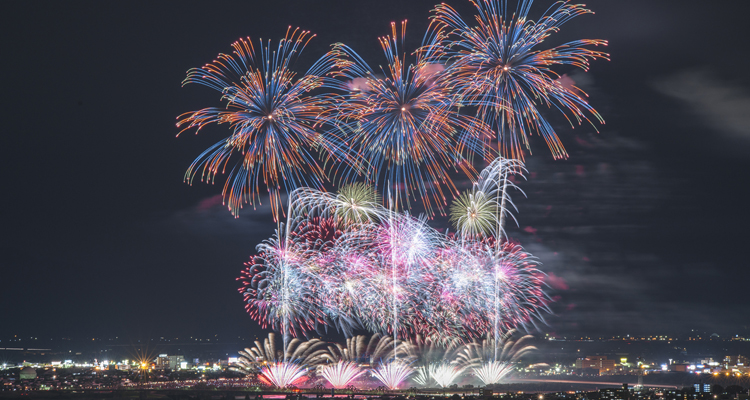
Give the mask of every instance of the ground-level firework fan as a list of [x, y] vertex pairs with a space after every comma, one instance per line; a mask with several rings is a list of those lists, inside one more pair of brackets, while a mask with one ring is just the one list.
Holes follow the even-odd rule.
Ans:
[[[357, 198], [300, 188], [291, 194], [287, 221], [282, 231], [257, 246], [258, 253], [239, 278], [247, 310], [262, 326], [299, 335], [331, 325], [349, 335], [355, 329], [392, 333], [392, 299], [394, 292], [398, 302], [398, 337], [409, 338], [418, 334], [438, 340], [453, 338], [473, 339], [495, 331], [536, 324], [547, 310], [548, 297], [544, 291], [544, 275], [537, 269], [538, 261], [518, 245], [506, 241], [497, 247], [493, 235], [472, 234], [446, 235], [429, 226], [425, 220], [405, 213], [395, 213], [374, 202], [371, 194], [345, 188], [341, 191]], [[488, 165], [473, 189], [474, 194], [485, 191], [490, 195], [504, 183], [495, 177], [520, 173], [522, 165], [499, 159]], [[504, 215], [508, 210], [499, 209], [495, 216]]]

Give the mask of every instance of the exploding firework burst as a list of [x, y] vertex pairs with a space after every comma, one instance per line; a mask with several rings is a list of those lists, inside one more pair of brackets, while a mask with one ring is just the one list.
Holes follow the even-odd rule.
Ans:
[[555, 158], [567, 157], [567, 153], [552, 126], [541, 114], [539, 106], [558, 109], [572, 123], [591, 122], [589, 115], [602, 124], [604, 119], [586, 102], [586, 94], [576, 87], [567, 87], [560, 82], [560, 76], [551, 69], [555, 66], [566, 65], [588, 70], [590, 61], [599, 58], [608, 59], [608, 54], [588, 48], [608, 44], [603, 40], [577, 40], [549, 49], [537, 49], [547, 37], [558, 31], [563, 24], [580, 15], [593, 13], [582, 5], [561, 1], [549, 8], [541, 18], [534, 20], [528, 17], [533, 0], [520, 0], [514, 9], [506, 0], [471, 0], [477, 11], [474, 24], [465, 22], [458, 12], [445, 3], [436, 6], [433, 18], [437, 31], [450, 30], [452, 34], [443, 41], [450, 64], [445, 77], [455, 89], [454, 101], [463, 105], [476, 107], [476, 116], [497, 131], [499, 149], [504, 156], [516, 159], [524, 158], [524, 149], [529, 149], [528, 136], [535, 134], [542, 135]]
[[306, 261], [312, 252], [304, 247], [304, 242], [289, 241], [279, 240], [277, 235], [257, 246], [259, 253], [254, 258], [254, 263], [245, 270], [240, 278], [245, 284], [243, 295], [246, 301], [246, 311], [260, 322], [262, 327], [267, 327], [284, 332], [289, 332], [295, 335], [303, 334], [315, 328], [315, 321], [326, 317], [319, 308], [314, 294], [308, 291], [308, 287], [316, 278], [306, 266]]
[[480, 191], [469, 191], [461, 194], [452, 204], [450, 210], [450, 220], [463, 237], [477, 237], [489, 234], [493, 232], [495, 228], [495, 218], [498, 206], [495, 201], [495, 199]]
[[500, 336], [498, 341], [489, 336], [480, 342], [475, 341], [464, 346], [456, 357], [456, 364], [473, 372], [485, 385], [499, 383], [512, 371], [520, 358], [537, 349], [525, 343], [533, 337], [528, 334], [516, 340], [512, 338], [516, 331], [511, 330]]
[[377, 219], [377, 213], [374, 209], [378, 208], [377, 193], [372, 186], [360, 182], [356, 182], [341, 187], [336, 198], [338, 205], [336, 208], [336, 217], [343, 225], [359, 224], [372, 221]]
[[[429, 226], [424, 218], [415, 218], [406, 213], [396, 213], [374, 203], [366, 202], [369, 217], [341, 225], [337, 219], [341, 208], [351, 209], [351, 202], [343, 201], [341, 196], [305, 188], [296, 190], [289, 196], [295, 202], [289, 206], [286, 243], [274, 237], [258, 246], [259, 253], [241, 277], [248, 312], [263, 325], [300, 335], [331, 325], [349, 335], [356, 329], [364, 328], [372, 332], [388, 333], [405, 339], [420, 334], [438, 341], [456, 337], [471, 340], [491, 331], [501, 332], [517, 327], [534, 326], [548, 310], [544, 280], [536, 259], [517, 245], [508, 242], [500, 244], [492, 237], [449, 237]], [[496, 173], [509, 166], [507, 160], [498, 159], [480, 174], [475, 190], [495, 196], [507, 179], [496, 178]]]
[[[194, 128], [198, 131], [211, 123], [228, 124], [232, 130], [232, 135], [205, 150], [186, 171], [185, 180], [191, 183], [199, 173], [202, 181], [213, 182], [216, 176], [231, 168], [223, 190], [224, 202], [235, 217], [244, 203], [260, 202], [261, 186], [268, 188], [274, 217], [278, 218], [282, 185], [288, 192], [300, 186], [321, 187], [326, 175], [312, 153], [320, 150], [339, 161], [346, 159], [346, 149], [338, 144], [335, 137], [319, 132], [325, 120], [324, 114], [332, 107], [330, 95], [320, 94], [311, 96], [310, 92], [326, 86], [324, 75], [332, 69], [332, 63], [324, 59], [314, 64], [300, 79], [290, 67], [313, 36], [308, 32], [290, 28], [275, 50], [271, 49], [270, 42], [255, 47], [251, 39], [241, 39], [233, 44], [234, 54], [220, 54], [217, 60], [202, 67], [190, 70], [183, 84], [197, 83], [221, 92], [225, 107], [211, 107], [181, 115], [177, 124], [183, 131]], [[240, 157], [233, 168], [229, 165], [231, 157], [236, 154]]]
[[370, 164], [365, 178], [370, 183], [383, 185], [383, 195], [392, 193], [394, 198], [390, 200], [396, 208], [409, 209], [410, 200], [420, 197], [429, 214], [435, 213], [433, 207], [442, 210], [448, 200], [442, 185], [449, 187], [448, 194], [457, 192], [448, 173], [449, 169], [457, 166], [470, 176], [473, 172], [469, 163], [464, 160], [466, 150], [459, 139], [459, 130], [471, 137], [489, 137], [492, 131], [479, 120], [456, 112], [450, 107], [451, 91], [440, 77], [443, 66], [426, 62], [431, 58], [438, 58], [441, 47], [436, 45], [444, 36], [441, 30], [426, 36], [422, 47], [415, 52], [416, 60], [414, 64], [406, 64], [403, 43], [406, 22], [404, 20], [399, 34], [396, 24], [392, 23], [392, 35], [379, 38], [388, 62], [387, 67], [381, 69], [382, 79], [354, 50], [343, 44], [336, 44], [330, 54], [338, 66], [336, 75], [352, 82], [361, 80], [362, 84], [341, 99], [337, 107], [335, 119], [359, 158]]

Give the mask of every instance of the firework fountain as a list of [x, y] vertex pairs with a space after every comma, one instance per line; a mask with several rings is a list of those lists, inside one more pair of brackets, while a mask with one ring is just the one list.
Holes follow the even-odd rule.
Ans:
[[304, 381], [306, 377], [307, 367], [318, 365], [323, 362], [327, 350], [324, 343], [318, 339], [303, 341], [297, 338], [293, 339], [281, 350], [276, 350], [275, 334], [271, 333], [263, 342], [256, 341], [255, 346], [241, 351], [238, 363], [235, 369], [246, 374], [258, 374], [261, 380], [268, 384], [281, 388], [287, 387]]
[[364, 373], [365, 371], [354, 362], [347, 361], [343, 361], [322, 368], [321, 374], [333, 387], [338, 389], [346, 387], [358, 377]]
[[408, 378], [413, 373], [413, 369], [410, 367], [409, 363], [402, 360], [394, 360], [390, 362], [381, 364], [375, 369], [371, 371], [373, 377], [374, 377], [384, 384], [389, 389], [394, 390], [398, 389], [400, 384]]
[[510, 330], [501, 336], [499, 341], [488, 335], [482, 342], [473, 341], [462, 348], [454, 360], [456, 364], [462, 368], [473, 371], [474, 375], [485, 385], [498, 383], [511, 372], [516, 362], [520, 358], [537, 349], [525, 343], [531, 338], [530, 334], [513, 340], [514, 330]]

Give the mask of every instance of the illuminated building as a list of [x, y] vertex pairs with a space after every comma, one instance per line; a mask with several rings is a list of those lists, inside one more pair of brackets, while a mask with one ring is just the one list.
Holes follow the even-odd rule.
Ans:
[[174, 355], [160, 354], [156, 360], [156, 369], [166, 369], [175, 370], [180, 368], [185, 361], [184, 356], [180, 355]]
[[693, 386], [696, 393], [711, 393], [711, 384], [703, 384], [697, 383], [693, 385]]
[[610, 360], [605, 356], [589, 356], [584, 358], [580, 358], [576, 360], [575, 369], [587, 369], [598, 370], [599, 374], [607, 374], [615, 370], [615, 360]]

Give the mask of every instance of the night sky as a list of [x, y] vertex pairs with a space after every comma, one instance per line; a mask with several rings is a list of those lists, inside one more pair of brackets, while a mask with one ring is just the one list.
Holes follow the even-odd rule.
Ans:
[[[245, 314], [235, 279], [257, 244], [273, 232], [269, 207], [245, 208], [237, 220], [220, 204], [221, 178], [215, 186], [183, 183], [184, 170], [205, 148], [229, 134], [225, 125], [176, 136], [175, 117], [185, 112], [220, 105], [218, 93], [198, 85], [180, 86], [187, 70], [211, 61], [240, 37], [279, 40], [291, 24], [318, 34], [295, 66], [302, 73], [335, 42], [345, 42], [375, 66], [385, 62], [376, 38], [389, 33], [391, 21], [409, 20], [407, 35], [411, 49], [421, 41], [434, 1], [248, 1], [235, 2], [21, 2], [5, 5], [0, 21], [3, 45], [2, 169], [3, 175], [0, 298], [0, 340], [14, 335], [49, 337], [232, 336], [259, 333], [258, 325]], [[679, 334], [695, 330], [723, 335], [750, 334], [750, 269], [747, 262], [750, 180], [750, 91], [747, 12], [736, 2], [625, 0], [590, 0], [586, 4], [597, 13], [576, 18], [548, 40], [549, 46], [580, 38], [609, 39], [611, 61], [595, 60], [589, 73], [559, 67], [590, 94], [590, 102], [607, 120], [598, 133], [586, 125], [572, 129], [557, 115], [547, 111], [571, 158], [556, 162], [539, 138], [532, 140], [533, 155], [528, 157], [529, 180], [521, 185], [529, 198], [517, 197], [519, 228], [510, 226], [509, 234], [542, 260], [555, 303], [542, 332], [564, 335]], [[467, 20], [473, 11], [467, 0], [450, 0]], [[538, 16], [553, 2], [537, 0], [531, 15]], [[447, 221], [438, 218], [433, 225], [446, 227]]]

